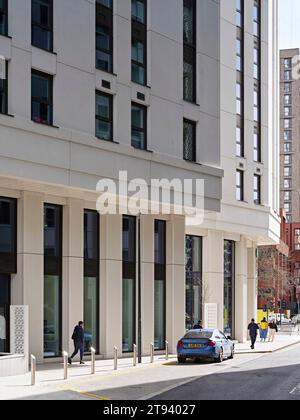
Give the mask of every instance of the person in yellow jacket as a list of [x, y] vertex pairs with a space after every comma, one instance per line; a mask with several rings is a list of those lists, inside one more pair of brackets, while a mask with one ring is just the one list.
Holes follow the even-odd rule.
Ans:
[[260, 334], [261, 342], [265, 342], [267, 341], [268, 333], [268, 323], [265, 317], [261, 322], [260, 325]]

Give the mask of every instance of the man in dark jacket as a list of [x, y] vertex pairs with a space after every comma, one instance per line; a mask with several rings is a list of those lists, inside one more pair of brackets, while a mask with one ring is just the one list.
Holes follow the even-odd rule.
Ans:
[[251, 340], [251, 349], [254, 350], [256, 341], [257, 339], [258, 332], [259, 330], [259, 326], [256, 324], [254, 319], [252, 319], [251, 322], [248, 327], [249, 332]]
[[75, 348], [74, 352], [70, 358], [68, 359], [70, 365], [72, 364], [72, 360], [80, 351], [80, 364], [84, 364], [83, 360], [84, 352], [84, 327], [83, 329], [84, 324], [81, 320], [76, 327], [74, 329], [73, 336], [72, 334], [72, 339], [74, 343], [74, 348]]
[[198, 323], [193, 326], [193, 330], [202, 330], [203, 329], [202, 324], [202, 323], [199, 319]]

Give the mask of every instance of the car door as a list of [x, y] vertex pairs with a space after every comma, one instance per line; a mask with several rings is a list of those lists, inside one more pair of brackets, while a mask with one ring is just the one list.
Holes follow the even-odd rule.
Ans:
[[220, 332], [220, 333], [222, 340], [224, 348], [224, 356], [228, 357], [231, 356], [231, 344], [229, 340], [227, 338], [223, 332]]

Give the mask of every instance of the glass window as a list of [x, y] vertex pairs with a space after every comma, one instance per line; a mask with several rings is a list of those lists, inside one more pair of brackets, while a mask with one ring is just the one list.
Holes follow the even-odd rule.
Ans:
[[6, 60], [5, 65], [5, 77], [4, 79], [0, 79], [0, 113], [3, 114], [7, 114], [8, 112], [8, 63]]
[[287, 93], [291, 92], [291, 83], [284, 83], [284, 92]]
[[292, 180], [290, 179], [284, 179], [284, 188], [289, 189], [293, 188], [292, 187]]
[[0, 274], [0, 353], [10, 353], [9, 321], [11, 300], [11, 280], [10, 275]]
[[291, 152], [292, 150], [291, 143], [284, 143], [284, 152], [287, 153]]
[[192, 162], [196, 162], [196, 123], [188, 120], [184, 120], [183, 127], [184, 127], [183, 134], [183, 143], [184, 157], [183, 155], [184, 160]]
[[284, 80], [290, 81], [291, 79], [292, 81], [292, 73], [289, 69], [288, 71], [284, 71]]
[[45, 50], [49, 51], [53, 51], [53, 4], [52, 0], [32, 0], [32, 45]]
[[147, 149], [147, 111], [146, 107], [136, 104], [132, 104], [132, 146], [135, 148], [145, 150]]
[[147, 83], [147, 0], [132, 0], [132, 68], [132, 81], [139, 84], [146, 85]]
[[292, 120], [290, 119], [284, 119], [284, 127], [285, 129], [289, 129], [292, 128]]
[[291, 201], [292, 199], [292, 192], [290, 191], [285, 191], [284, 194], [284, 201]]
[[292, 168], [290, 167], [284, 167], [284, 176], [287, 177], [292, 176]]
[[259, 133], [257, 128], [255, 126], [254, 133], [254, 162], [261, 162], [261, 157], [262, 159], [261, 152], [261, 138], [260, 133]]
[[284, 141], [291, 141], [292, 139], [292, 131], [288, 130], [290, 131], [286, 131], [285, 129], [284, 134]]
[[291, 117], [292, 115], [292, 108], [290, 107], [284, 107], [284, 116], [287, 117]]
[[200, 321], [201, 323], [203, 319], [202, 286], [202, 238], [188, 235], [186, 238], [186, 329], [189, 330]]
[[135, 297], [136, 291], [136, 217], [123, 216], [123, 277], [122, 300], [122, 311], [123, 315], [122, 328], [123, 328], [122, 341], [123, 353], [133, 352], [133, 345], [136, 344], [136, 336], [135, 332], [136, 326], [136, 301]]
[[44, 248], [45, 256], [50, 257], [60, 257], [62, 252], [61, 245], [61, 209], [59, 206], [51, 205], [45, 205], [44, 214]]
[[[0, 254], [16, 254], [16, 205], [17, 203], [15, 199], [4, 198], [0, 197]], [[3, 268], [1, 271], [1, 262], [0, 264], [0, 272], [3, 272]]]
[[0, 34], [5, 35], [9, 34], [8, 33], [8, 1], [6, 0], [0, 0]]
[[238, 171], [240, 170], [236, 171], [236, 197], [237, 201], [244, 201], [244, 175], [243, 171]]
[[183, 87], [184, 93], [184, 100], [192, 102], [196, 101], [196, 33], [196, 0], [183, 0], [183, 48], [184, 52], [183, 63], [184, 72], [183, 77], [184, 83]]
[[239, 157], [244, 157], [244, 135], [243, 130], [241, 126], [242, 121], [240, 118], [239, 124], [236, 128], [236, 155]]
[[257, 175], [254, 175], [254, 202], [256, 205], [260, 205], [261, 203], [261, 176]]
[[57, 357], [61, 355], [61, 280], [60, 276], [55, 276], [45, 275], [44, 280], [44, 358]]
[[103, 71], [111, 73], [113, 72], [113, 0], [97, 0], [96, 3], [96, 68]]
[[288, 165], [292, 164], [292, 156], [290, 155], [285, 155], [284, 158], [284, 164]]
[[155, 274], [154, 297], [154, 312], [155, 316], [154, 323], [154, 345], [156, 350], [165, 350], [166, 330], [166, 222], [157, 220], [155, 222], [155, 247], [154, 251], [155, 253]]
[[284, 66], [286, 69], [290, 69], [292, 66], [292, 59], [290, 58], [285, 58], [284, 61]]
[[90, 210], [85, 210], [84, 213], [84, 258], [91, 260], [99, 260], [99, 216], [98, 212]]
[[224, 243], [224, 330], [225, 334], [234, 337], [234, 329], [235, 297], [235, 268], [235, 243], [232, 241], [227, 241], [227, 239]]
[[109, 141], [113, 141], [113, 96], [105, 94], [100, 92], [96, 92], [96, 137], [97, 137], [103, 140]]
[[37, 123], [52, 125], [53, 123], [53, 77], [49, 75], [40, 72], [32, 71], [32, 120]]
[[99, 345], [98, 341], [99, 333], [99, 296], [98, 298], [99, 290], [99, 282], [98, 277], [84, 277], [84, 317], [85, 329], [85, 353], [90, 353], [92, 346], [98, 353], [99, 349]]

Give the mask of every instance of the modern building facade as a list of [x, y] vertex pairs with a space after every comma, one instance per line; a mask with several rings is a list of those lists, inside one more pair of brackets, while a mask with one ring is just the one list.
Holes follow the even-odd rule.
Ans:
[[293, 73], [294, 63], [294, 58], [299, 57], [300, 49], [292, 49], [290, 50], [282, 50], [280, 53], [280, 120], [281, 124], [280, 128], [281, 166], [280, 174], [281, 184], [281, 207], [285, 209], [288, 223], [298, 223], [300, 219], [300, 191], [299, 186], [300, 172], [300, 168], [299, 164], [300, 160], [300, 100], [299, 96], [300, 84], [300, 80], [294, 77]]
[[[139, 291], [141, 296], [141, 342], [143, 354], [148, 354], [151, 341], [157, 351], [164, 351], [166, 339], [172, 352], [185, 330], [201, 319], [206, 326], [217, 327], [243, 341], [247, 338], [247, 318], [255, 316], [257, 293], [256, 246], [279, 241], [279, 189], [278, 185], [279, 153], [276, 95], [278, 91], [277, 46], [277, 1], [193, 0], [75, 0], [17, 0], [3, 3], [0, 48], [7, 77], [1, 82], [0, 149], [0, 314], [9, 328], [8, 309], [10, 304], [29, 305], [30, 350], [40, 362], [60, 357], [61, 351], [71, 349], [71, 337], [74, 325], [84, 318], [86, 331], [86, 352], [92, 344], [102, 357], [111, 357], [115, 345], [127, 356], [138, 341]], [[142, 178], [150, 184], [152, 178], [205, 180], [204, 220], [201, 226], [189, 225], [184, 216], [163, 214], [137, 217], [127, 214], [99, 215], [96, 210], [96, 184], [102, 179], [118, 180], [119, 170], [127, 170], [129, 179]], [[0, 342], [3, 350], [10, 351], [7, 333]]]

